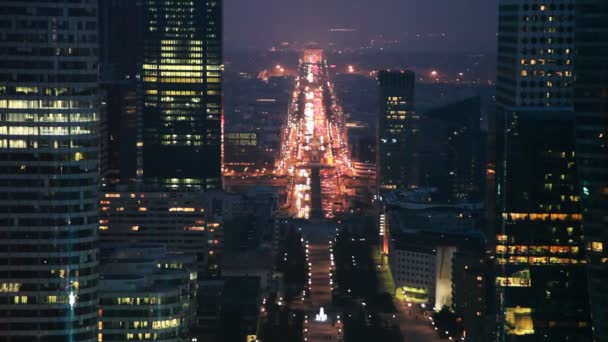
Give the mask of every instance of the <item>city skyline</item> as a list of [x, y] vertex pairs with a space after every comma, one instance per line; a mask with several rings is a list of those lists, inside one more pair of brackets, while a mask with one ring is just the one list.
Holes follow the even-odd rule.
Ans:
[[608, 226], [608, 0], [406, 0], [293, 2], [276, 0], [0, 0], [0, 342], [113, 342], [162, 340], [168, 342], [441, 342], [607, 341]]

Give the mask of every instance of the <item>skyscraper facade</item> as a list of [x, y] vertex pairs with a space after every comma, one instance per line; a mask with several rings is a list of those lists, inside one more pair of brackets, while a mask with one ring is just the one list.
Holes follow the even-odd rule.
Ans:
[[139, 131], [137, 137], [137, 179], [145, 184], [164, 189], [221, 189], [221, 172], [222, 68], [222, 10], [221, 1], [202, 1], [180, 0], [170, 1], [144, 0], [144, 18], [143, 47], [141, 61], [141, 75], [138, 86], [138, 120]]
[[499, 17], [497, 95], [498, 100], [496, 189], [497, 193], [496, 264], [496, 285], [499, 316], [497, 332], [500, 341], [570, 340], [585, 341], [591, 338], [584, 244], [575, 143], [573, 100], [574, 42], [574, 0], [563, 0], [546, 3], [539, 1], [501, 0]]
[[138, 116], [137, 109], [137, 82], [140, 71], [140, 59], [143, 43], [143, 3], [139, 0], [98, 0], [99, 9], [100, 63], [100, 91], [103, 105], [100, 109], [100, 157], [102, 185], [109, 185], [118, 183], [126, 184], [135, 183], [137, 166], [136, 159], [137, 131]]
[[414, 110], [414, 94], [415, 74], [410, 71], [379, 71], [378, 76], [378, 97], [377, 131], [376, 142], [377, 184], [379, 192], [397, 189], [402, 189], [416, 184], [416, 163], [412, 149], [416, 134], [416, 122], [418, 118]]
[[97, 341], [98, 227], [97, 197], [98, 185], [97, 6], [96, 0], [16, 1], [2, 0], [0, 4], [0, 335], [1, 341]]
[[500, 105], [533, 108], [572, 108], [574, 56], [574, 0], [561, 0], [546, 4], [542, 1], [501, 0], [499, 12], [499, 32], [497, 90], [497, 99]]
[[596, 341], [608, 341], [608, 277], [608, 102], [608, 2], [601, 0], [578, 0], [577, 4], [575, 37], [577, 56], [575, 71], [577, 78], [574, 95], [575, 95], [577, 156], [579, 167], [581, 200], [583, 211], [583, 225], [585, 230], [589, 275], [589, 283], [591, 299], [591, 313]]

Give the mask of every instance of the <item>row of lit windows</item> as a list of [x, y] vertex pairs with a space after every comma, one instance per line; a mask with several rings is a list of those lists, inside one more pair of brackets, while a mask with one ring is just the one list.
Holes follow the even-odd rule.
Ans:
[[536, 221], [537, 220], [565, 221], [567, 220], [574, 221], [579, 221], [583, 218], [581, 214], [574, 214], [552, 213], [503, 213], [503, 218], [511, 221], [526, 220]]
[[[161, 181], [166, 184], [201, 184], [201, 179], [183, 178], [182, 179], [176, 178], [171, 178], [169, 179], [162, 179]], [[208, 182], [213, 180], [214, 179], [209, 179]]]
[[158, 65], [154, 64], [144, 64], [143, 67], [144, 70], [171, 70], [176, 71], [174, 70], [181, 71], [200, 71], [204, 70], [204, 66], [202, 65], [194, 65], [172, 64], [168, 65], [166, 64], [162, 64]]
[[69, 113], [71, 114], [63, 113], [0, 113], [0, 122], [20, 122], [53, 123], [62, 123], [85, 122], [95, 122], [98, 116], [94, 113], [87, 114], [79, 113]]
[[542, 77], [572, 77], [572, 72], [570, 71], [564, 71], [540, 70], [521, 70], [520, 75], [523, 77], [529, 77], [527, 76], [533, 77], [537, 76]]
[[180, 134], [173, 134], [171, 135], [164, 135], [163, 134], [162, 139], [164, 139], [185, 140], [186, 138], [188, 140], [193, 139], [198, 140], [202, 139], [202, 136], [200, 135], [192, 135], [188, 134], [184, 135]]
[[[562, 60], [558, 60], [532, 59], [521, 59], [521, 65], [535, 65], [556, 64], [560, 65], [560, 61], [562, 63], [564, 62]], [[566, 59], [565, 63], [566, 65], [570, 65], [571, 64], [571, 60], [570, 59]], [[570, 50], [571, 49], [566, 49], [568, 55]]]
[[[162, 329], [176, 328], [180, 326], [180, 321], [175, 318], [171, 319], [159, 320], [148, 322], [150, 321], [140, 321], [124, 322], [120, 322], [120, 326], [126, 326], [127, 329], [135, 329], [146, 328], [150, 327], [155, 330]], [[98, 324], [98, 329], [103, 331], [104, 326], [104, 322], [100, 321]]]
[[[178, 53], [180, 54], [172, 53], [161, 53], [161, 57], [160, 62], [156, 62], [156, 58], [155, 60], [150, 62], [151, 64], [170, 65], [199, 65], [203, 66], [200, 53]], [[180, 56], [182, 58], [176, 58], [176, 56]]]
[[164, 45], [166, 46], [161, 46], [161, 51], [176, 51], [180, 52], [199, 51], [203, 51], [203, 48], [200, 46], [183, 45], [173, 46], [168, 46]]
[[78, 126], [72, 127], [57, 127], [53, 126], [49, 127], [43, 126], [34, 127], [26, 126], [0, 126], [0, 134], [7, 135], [50, 135], [59, 136], [91, 134], [92, 131], [83, 127]]
[[163, 140], [165, 141], [161, 141], [161, 145], [166, 146], [203, 146], [203, 143], [200, 141], [187, 141], [167, 140]]
[[[32, 298], [34, 303], [32, 304], [74, 304], [70, 301], [76, 301], [76, 297], [64, 296], [48, 295], [50, 296], [45, 296], [41, 297], [37, 300], [36, 296]], [[27, 304], [31, 302], [30, 297], [26, 296], [13, 296], [13, 304]]]
[[46, 109], [67, 109], [90, 108], [95, 108], [94, 102], [90, 101], [83, 101], [51, 100], [0, 100], [0, 109], [39, 109], [37, 108]]
[[[164, 116], [162, 119], [162, 121], [169, 123], [173, 122], [188, 121], [197, 121], [197, 118], [194, 116]], [[168, 127], [170, 126], [165, 126]]]
[[548, 55], [563, 55], [565, 50], [566, 54], [570, 54], [571, 49], [570, 51], [569, 49], [564, 50], [557, 48], [559, 49], [547, 48], [549, 49], [541, 48], [528, 48], [524, 47], [520, 50], [522, 55], [540, 55], [542, 56], [547, 54]]
[[4, 283], [0, 284], [0, 293], [15, 292], [19, 292], [19, 291], [21, 287], [21, 283]]
[[529, 278], [517, 277], [497, 277], [496, 280], [496, 285], [503, 287], [531, 287], [531, 279]]
[[78, 95], [95, 95], [95, 88], [67, 88], [63, 87], [55, 88], [43, 88], [27, 86], [18, 86], [12, 87], [4, 86], [0, 86], [0, 94], [22, 95], [26, 95], [43, 94], [47, 96], [55, 96]]
[[[58, 141], [49, 141], [45, 143], [41, 143], [37, 141], [18, 139], [0, 139], [0, 148], [23, 149], [36, 149], [40, 147], [50, 148], [57, 149], [67, 147], [74, 148], [82, 145], [75, 144], [73, 140], [65, 141], [61, 143]], [[84, 156], [81, 152], [77, 152], [73, 154], [73, 161], [79, 161], [85, 159]]]
[[161, 44], [165, 46], [168, 45], [181, 45], [187, 42], [187, 44], [192, 45], [203, 45], [203, 41], [197, 40], [191, 40], [187, 41], [179, 40], [161, 40]]
[[575, 246], [538, 246], [516, 245], [511, 245], [507, 246], [503, 245], [496, 245], [496, 253], [503, 254], [544, 254], [548, 253], [553, 254], [569, 254], [567, 253], [577, 254], [579, 251], [579, 247]]
[[161, 71], [160, 74], [161, 77], [198, 77], [202, 78], [204, 73], [200, 72], [190, 72], [170, 71]]
[[115, 303], [119, 305], [148, 305], [163, 304], [163, 298], [159, 297], [120, 297], [115, 299]]
[[161, 58], [161, 64], [200, 64], [202, 60], [203, 54], [195, 52], [161, 52], [160, 56]]
[[584, 260], [573, 258], [548, 257], [546, 256], [535, 256], [531, 257], [525, 256], [511, 256], [508, 258], [496, 258], [498, 264], [522, 264], [539, 265], [562, 264], [577, 264], [586, 263], [586, 261]]
[[[200, 95], [201, 92], [197, 91], [189, 90], [162, 90], [160, 93], [161, 95], [174, 96], [193, 96]], [[157, 95], [159, 92], [155, 89], [149, 89], [145, 91], [147, 95]]]
[[183, 78], [155, 77], [144, 77], [144, 81], [146, 82], [153, 83], [159, 82], [160, 83], [172, 83], [179, 84], [181, 83], [186, 84], [203, 83], [203, 79], [201, 78]]

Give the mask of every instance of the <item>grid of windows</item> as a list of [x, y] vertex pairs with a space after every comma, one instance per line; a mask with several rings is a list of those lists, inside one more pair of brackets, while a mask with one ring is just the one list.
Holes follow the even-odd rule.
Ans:
[[378, 115], [377, 134], [377, 175], [378, 189], [382, 191], [391, 190], [412, 185], [415, 172], [411, 171], [415, 168], [409, 149], [412, 145], [416, 129], [416, 122], [418, 118], [414, 111], [413, 99], [414, 95], [414, 72], [397, 72], [383, 71], [378, 74], [379, 86], [379, 100], [380, 106]]
[[507, 0], [502, 2], [500, 20], [499, 53], [499, 81], [498, 96], [504, 101], [509, 99], [511, 105], [536, 108], [551, 107], [572, 107], [574, 55], [574, 2], [570, 0], [561, 0], [556, 2]]
[[97, 2], [93, 0], [15, 1], [1, 1], [0, 21], [2, 25], [0, 57], [0, 285], [0, 340], [8, 341], [96, 341], [98, 264], [97, 255], [98, 123], [97, 104]]
[[139, 112], [141, 117], [138, 141], [144, 142], [138, 148], [138, 179], [147, 184], [172, 189], [208, 189], [221, 187], [221, 82], [223, 69], [221, 43], [221, 4], [216, 1], [197, 1], [183, 0], [165, 1], [147, 0], [144, 4], [144, 20], [146, 27], [144, 37], [143, 62], [141, 68]]

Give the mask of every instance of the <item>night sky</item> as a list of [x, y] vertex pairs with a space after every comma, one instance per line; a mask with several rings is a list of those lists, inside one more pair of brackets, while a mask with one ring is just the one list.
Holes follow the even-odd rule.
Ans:
[[[440, 46], [447, 50], [494, 51], [497, 26], [497, 0], [225, 0], [224, 5], [226, 49], [242, 47], [268, 47], [277, 42], [286, 41], [316, 41], [324, 43], [331, 39], [328, 34], [329, 28], [354, 28], [358, 30], [358, 37], [366, 41], [381, 34], [388, 38], [398, 39], [418, 50]], [[446, 33], [445, 38], [424, 39], [416, 38], [417, 33], [423, 35], [430, 33]]]

